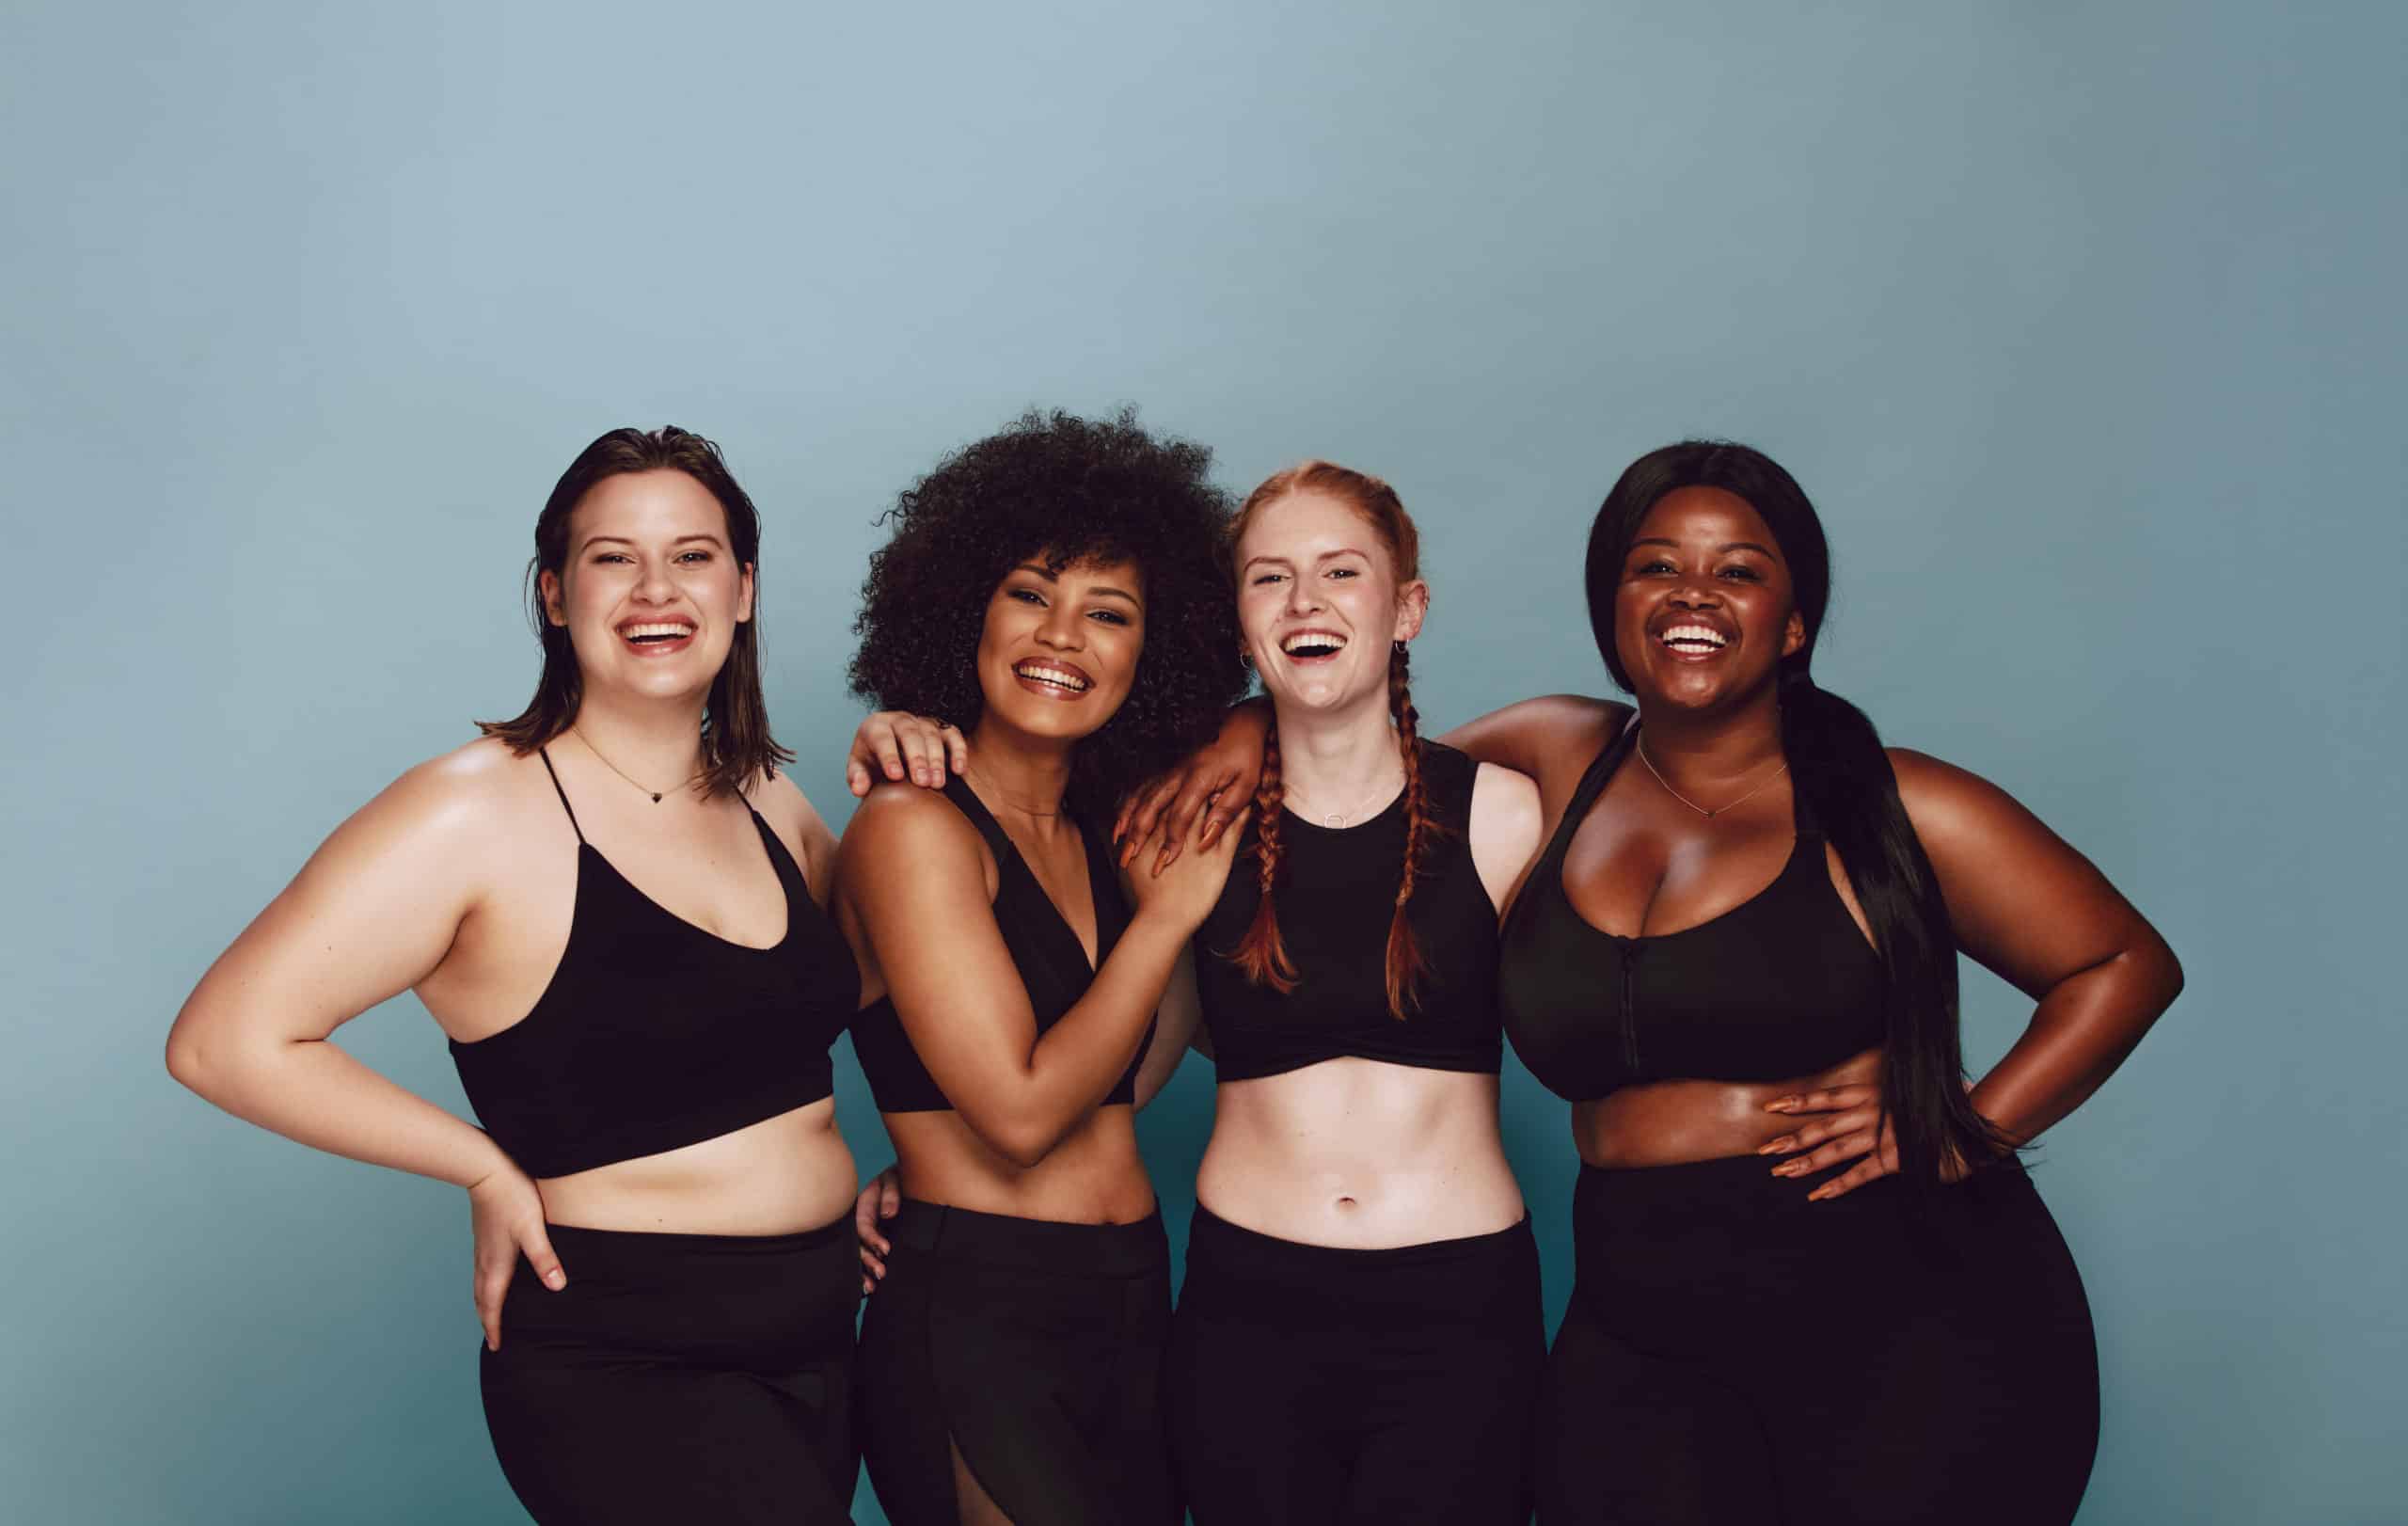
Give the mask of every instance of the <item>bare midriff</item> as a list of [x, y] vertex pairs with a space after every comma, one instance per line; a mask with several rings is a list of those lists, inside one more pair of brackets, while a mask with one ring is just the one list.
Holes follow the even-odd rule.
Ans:
[[848, 1214], [859, 1186], [855, 1162], [836, 1125], [833, 1099], [824, 1099], [696, 1144], [537, 1183], [548, 1221], [558, 1224], [617, 1231], [756, 1236], [797, 1232], [824, 1226]]
[[1495, 1074], [1436, 1071], [1343, 1057], [1275, 1076], [1224, 1083], [1218, 1088], [1214, 1126], [1196, 1184], [1198, 1202], [1220, 1218], [1274, 1238], [1338, 1248], [1382, 1248], [1474, 1236], [1509, 1229], [1523, 1217], [1523, 1200], [1503, 1151], [1498, 1130], [1498, 1078]]
[[1765, 1084], [1677, 1079], [1624, 1087], [1605, 1097], [1576, 1105], [1571, 1118], [1576, 1144], [1583, 1163], [1601, 1168], [1621, 1169], [1667, 1166], [1754, 1154], [1764, 1145], [1812, 1121], [1814, 1115], [1789, 1115], [1765, 1111], [1766, 1104], [1784, 1096], [1845, 1085], [1877, 1083], [1881, 1073], [1881, 1051], [1869, 1048], [1822, 1072]]
[[895, 1151], [899, 1184], [904, 1198], [1008, 1216], [1064, 1223], [1127, 1224], [1141, 1221], [1155, 1210], [1154, 1195], [1139, 1152], [1129, 1105], [1101, 1106], [1035, 1166], [1022, 1168], [993, 1150], [955, 1112], [938, 1111], [882, 1114]]

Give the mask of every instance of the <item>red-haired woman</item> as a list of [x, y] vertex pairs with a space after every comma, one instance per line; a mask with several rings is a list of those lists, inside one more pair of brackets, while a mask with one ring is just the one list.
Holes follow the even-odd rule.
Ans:
[[[2097, 1445], [2099, 1388], [2090, 1316], [2070, 1254], [2013, 1152], [2102, 1085], [2180, 988], [2180, 969], [2162, 939], [2091, 865], [1998, 788], [1926, 755], [1882, 747], [1869, 721], [1810, 676], [1830, 586], [1821, 521], [1791, 476], [1759, 452], [1719, 442], [1684, 442], [1642, 456], [1615, 484], [1591, 531], [1587, 568], [1591, 625], [1608, 670], [1637, 707], [1566, 697], [1527, 702], [1461, 729], [1466, 751], [1529, 770], [1554, 826], [1505, 929], [1500, 987], [1510, 1038], [1535, 1075], [1575, 1104], [1576, 1288], [1551, 1358], [1538, 1477], [1543, 1522], [2066, 1522], [2075, 1515]], [[2026, 1032], [1977, 1085], [1964, 1085], [1956, 1025], [1956, 956], [1961, 949], [2037, 1000]], [[1243, 743], [1190, 772], [1170, 831], [1217, 788], [1224, 810], [1253, 771]]]
[[[1418, 737], [1405, 655], [1428, 607], [1414, 525], [1387, 484], [1323, 461], [1275, 475], [1250, 494], [1233, 528], [1240, 630], [1275, 711], [1244, 858], [1194, 939], [1195, 990], [1219, 1077], [1214, 1127], [1201, 1168], [1164, 1400], [1188, 1505], [1199, 1526], [1294, 1522], [1510, 1523], [1528, 1518], [1528, 1442], [1545, 1343], [1535, 1243], [1498, 1136], [1497, 915], [1540, 837], [1537, 792], [1528, 779]], [[1162, 1039], [1182, 1043], [1196, 1016], [1173, 991]], [[879, 716], [863, 728], [870, 752], [892, 719]]]
[[[310, 1146], [463, 1186], [472, 1208], [484, 1409], [504, 1474], [540, 1522], [846, 1521], [857, 1470], [848, 1414], [857, 1284], [848, 1205], [858, 1178], [832, 1112], [828, 1048], [855, 1009], [862, 982], [851, 953], [823, 910], [836, 843], [779, 765], [761, 694], [755, 571], [761, 520], [709, 440], [667, 428], [612, 431], [591, 443], [560, 478], [537, 521], [530, 590], [545, 660], [537, 694], [522, 715], [408, 772], [343, 824], [205, 975], [177, 1019], [166, 1055], [174, 1076], [226, 1110]], [[404, 990], [414, 990], [445, 1032], [483, 1131], [367, 1070], [328, 1041], [338, 1025]]]

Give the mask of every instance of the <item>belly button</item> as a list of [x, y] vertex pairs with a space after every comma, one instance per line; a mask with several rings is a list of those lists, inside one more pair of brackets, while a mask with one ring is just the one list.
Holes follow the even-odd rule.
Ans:
[[1341, 1196], [1337, 1200], [1338, 1206], [1342, 1209], [1355, 1207], [1356, 1200], [1350, 1196]]

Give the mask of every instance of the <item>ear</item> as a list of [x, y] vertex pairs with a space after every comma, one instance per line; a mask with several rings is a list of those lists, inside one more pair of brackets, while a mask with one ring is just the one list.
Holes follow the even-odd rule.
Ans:
[[738, 612], [736, 618], [739, 624], [749, 622], [753, 616], [755, 584], [754, 564], [747, 563], [743, 566], [740, 578]]
[[545, 614], [548, 623], [554, 626], [565, 626], [564, 596], [561, 576], [553, 570], [546, 569], [538, 574], [538, 590]]
[[1414, 639], [1419, 632], [1428, 610], [1430, 596], [1427, 582], [1417, 580], [1401, 586], [1398, 592], [1397, 618], [1393, 639], [1406, 641]]
[[1781, 654], [1784, 658], [1793, 655], [1802, 648], [1806, 640], [1806, 629], [1801, 613], [1793, 610], [1785, 624], [1783, 642]]

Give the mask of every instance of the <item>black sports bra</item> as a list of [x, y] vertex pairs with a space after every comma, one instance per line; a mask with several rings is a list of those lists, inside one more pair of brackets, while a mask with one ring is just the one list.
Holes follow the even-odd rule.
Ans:
[[449, 1045], [465, 1091], [481, 1123], [515, 1162], [535, 1178], [559, 1177], [710, 1139], [827, 1097], [832, 1089], [829, 1049], [859, 1001], [860, 977], [848, 946], [811, 896], [807, 882], [783, 843], [755, 811], [752, 819], [785, 895], [787, 930], [779, 943], [764, 949], [728, 942], [672, 914], [633, 886], [584, 837], [547, 754], [538, 750], [579, 841], [571, 935], [547, 986], [524, 1019], [483, 1040]]
[[[1047, 895], [1001, 826], [961, 777], [949, 776], [943, 791], [980, 833], [997, 862], [998, 886], [992, 904], [997, 925], [1026, 991], [1040, 1033], [1053, 1025], [1083, 996], [1131, 919], [1117, 873], [1103, 848], [1103, 835], [1083, 821], [1081, 831], [1096, 922], [1097, 962], [1090, 967], [1083, 943]], [[855, 1051], [880, 1113], [949, 1111], [954, 1108], [914, 1051], [889, 995], [863, 1008], [851, 1020]], [[1136, 1056], [1101, 1105], [1129, 1105], [1133, 1101], [1135, 1078], [1152, 1037], [1151, 1026]]]
[[1506, 924], [1500, 977], [1504, 1024], [1518, 1055], [1541, 1083], [1570, 1101], [1594, 1100], [1626, 1085], [1672, 1077], [1753, 1083], [1807, 1074], [1884, 1041], [1886, 984], [1882, 965], [1830, 882], [1822, 835], [1801, 795], [1794, 804], [1796, 846], [1776, 881], [1752, 898], [1706, 922], [1670, 933], [1632, 938], [1601, 931], [1579, 915], [1563, 891], [1562, 866], [1568, 844], [1638, 738], [1637, 723], [1625, 725], [1589, 768]]
[[1275, 899], [1282, 939], [1300, 978], [1291, 993], [1254, 984], [1225, 954], [1242, 940], [1259, 904], [1259, 877], [1248, 866], [1259, 835], [1250, 822], [1228, 885], [1194, 939], [1197, 992], [1220, 1081], [1276, 1075], [1335, 1057], [1356, 1057], [1421, 1069], [1493, 1073], [1500, 1069], [1502, 1042], [1497, 998], [1498, 939], [1496, 910], [1472, 860], [1468, 831], [1477, 766], [1467, 755], [1436, 742], [1421, 741], [1419, 762], [1431, 816], [1440, 829], [1406, 912], [1427, 965], [1417, 1008], [1402, 1022], [1390, 1012], [1386, 987], [1386, 946], [1405, 857], [1406, 814], [1402, 798], [1374, 819], [1349, 829], [1325, 829], [1292, 814], [1285, 815]]

